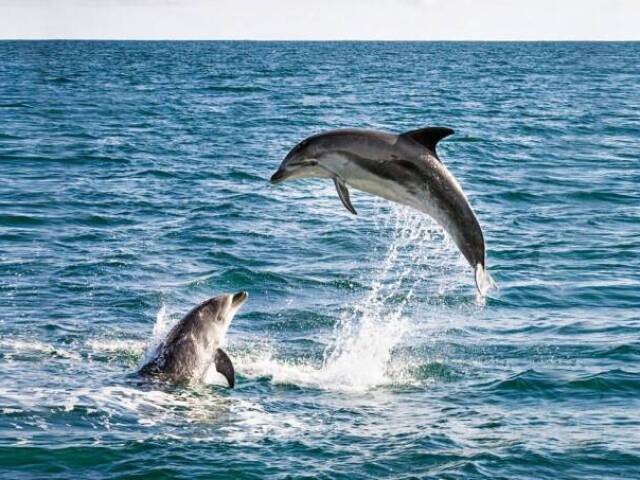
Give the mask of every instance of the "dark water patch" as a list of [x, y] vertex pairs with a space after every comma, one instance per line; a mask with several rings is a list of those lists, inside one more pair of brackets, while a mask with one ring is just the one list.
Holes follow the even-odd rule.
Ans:
[[[212, 250], [206, 253], [207, 258], [214, 260], [216, 264], [227, 266], [233, 266], [244, 263], [245, 261], [241, 251], [232, 253], [232, 252], [221, 250]], [[268, 262], [264, 261], [253, 259], [251, 263], [250, 267], [263, 267], [268, 265]]]
[[640, 317], [634, 322], [628, 321], [621, 323], [599, 324], [595, 322], [584, 320], [572, 322], [567, 324], [556, 327], [556, 333], [567, 336], [578, 335], [588, 335], [592, 336], [597, 334], [610, 336], [612, 338], [618, 338], [623, 335], [633, 335], [638, 332]]
[[[210, 232], [205, 229], [193, 227], [193, 229], [175, 230], [169, 230], [160, 234], [170, 240], [177, 239], [177, 240], [187, 238], [189, 246], [185, 249], [187, 251], [199, 246], [204, 246], [212, 249], [224, 247], [234, 247], [238, 242], [232, 233], [228, 232], [224, 235], [225, 231], [221, 232], [220, 229]], [[217, 256], [218, 252], [214, 250], [209, 250], [204, 254]]]
[[61, 76], [57, 76], [53, 77], [47, 77], [43, 79], [44, 83], [59, 85], [69, 84], [74, 82], [74, 79], [69, 77]]
[[294, 307], [294, 308], [279, 309], [279, 313], [275, 314], [268, 314], [261, 312], [254, 312], [243, 316], [246, 322], [250, 323], [259, 321], [263, 322], [268, 329], [272, 331], [295, 332], [300, 332], [322, 328], [330, 328], [334, 326], [338, 320], [337, 318], [322, 312], [317, 312], [299, 309]]
[[16, 108], [25, 108], [30, 109], [35, 108], [35, 106], [25, 102], [9, 102], [5, 103], [3, 102], [1, 103], [0, 104], [0, 108], [5, 108], [9, 109]]
[[82, 232], [76, 231], [66, 232], [66, 235], [61, 235], [57, 241], [53, 242], [53, 244], [62, 249], [67, 249], [74, 245], [75, 247], [80, 244], [93, 245], [102, 243], [105, 240], [104, 235], [99, 229], [92, 229], [91, 230]]
[[132, 172], [128, 172], [125, 174], [117, 176], [120, 178], [146, 178], [148, 177], [162, 179], [167, 179], [180, 178], [182, 175], [182, 173], [178, 171], [173, 171], [158, 169], [144, 169]]
[[13, 242], [24, 241], [25, 237], [29, 236], [29, 231], [15, 231], [11, 233], [6, 233], [0, 232], [0, 241]]
[[98, 165], [107, 164], [126, 164], [130, 161], [125, 158], [121, 158], [88, 154], [69, 157], [67, 152], [59, 152], [61, 154], [49, 156], [25, 154], [26, 155], [6, 154], [0, 154], [0, 160], [3, 161], [24, 163], [29, 162], [33, 162], [37, 164], [60, 164], [67, 165], [90, 164]]
[[[521, 335], [511, 335], [509, 343], [499, 341], [503, 334], [483, 336], [472, 335], [467, 337], [456, 337], [451, 332], [447, 332], [445, 336], [440, 336], [425, 345], [425, 354], [440, 354], [457, 358], [464, 358], [469, 361], [480, 360], [487, 362], [503, 363], [507, 362], [518, 363], [524, 359], [540, 365], [565, 364], [573, 365], [577, 362], [581, 362], [586, 366], [587, 362], [598, 365], [603, 363], [598, 359], [606, 359], [617, 361], [616, 354], [616, 349], [604, 349], [600, 343], [588, 344], [575, 339], [568, 340], [553, 334], [553, 330], [548, 330], [541, 334]], [[626, 349], [622, 349], [621, 355], [628, 355]]]
[[222, 93], [234, 93], [239, 94], [254, 93], [258, 93], [269, 92], [269, 89], [253, 85], [211, 85], [209, 86], [201, 87], [200, 90], [209, 92]]
[[0, 214], [0, 225], [7, 227], [26, 227], [43, 225], [48, 223], [47, 219], [30, 215], [8, 214]]
[[464, 372], [456, 368], [455, 366], [440, 362], [431, 362], [419, 366], [416, 368], [410, 368], [407, 373], [413, 378], [417, 380], [434, 380], [444, 382], [454, 382], [460, 380], [465, 376]]
[[247, 210], [246, 211], [247, 215], [251, 210], [248, 209], [253, 206], [259, 206], [266, 203], [277, 203], [277, 200], [274, 199], [261, 193], [247, 192], [241, 193], [235, 193], [228, 196], [228, 200], [232, 202], [235, 206], [242, 204], [246, 205]]
[[127, 262], [115, 259], [96, 259], [92, 261], [86, 261], [82, 263], [78, 263], [62, 266], [54, 272], [53, 278], [57, 281], [64, 279], [76, 279], [84, 277], [93, 277], [98, 278], [105, 270], [112, 269], [120, 269], [125, 267], [129, 264]]
[[624, 204], [637, 203], [640, 199], [640, 194], [636, 193], [626, 193], [607, 191], [601, 191], [589, 190], [591, 191], [577, 192], [570, 192], [564, 196], [581, 202], [602, 202], [610, 205], [611, 203], [620, 204]]
[[[43, 447], [29, 446], [14, 448], [0, 445], [0, 460], [7, 469], [11, 469], [18, 475], [43, 475], [54, 478], [61, 478], [74, 472], [90, 471], [97, 466], [112, 465], [117, 471], [117, 464], [127, 457], [125, 448], [114, 446], [115, 447], [68, 446], [53, 450]], [[137, 445], [133, 442], [128, 446], [131, 452], [149, 453], [150, 445]]]
[[20, 136], [7, 133], [0, 132], [0, 140], [23, 140], [23, 137], [20, 137]]
[[[72, 140], [70, 139], [79, 140], [96, 140], [100, 138], [84, 131], [75, 131], [73, 132], [65, 132], [60, 136], [66, 140]], [[70, 150], [75, 147], [82, 147], [87, 145], [83, 143], [75, 142], [69, 145]]]
[[254, 289], [266, 286], [273, 288], [278, 286], [285, 287], [295, 280], [276, 273], [253, 270], [248, 268], [234, 267], [222, 271], [218, 281], [222, 284], [232, 286], [239, 289], [244, 285], [253, 285]]
[[[224, 201], [216, 204], [214, 209], [214, 206], [208, 205], [198, 206], [192, 210], [192, 214], [201, 214], [200, 218], [203, 220], [210, 218], [212, 216], [220, 215], [224, 215], [228, 213], [228, 212], [237, 213], [232, 211], [237, 207], [233, 203], [228, 201], [225, 195]], [[193, 221], [199, 220], [199, 218], [194, 215]]]
[[[623, 478], [629, 472], [634, 470], [633, 465], [638, 461], [638, 456], [627, 453], [611, 455], [611, 451], [607, 447], [591, 448], [567, 448], [560, 451], [531, 449], [518, 444], [518, 446], [506, 449], [501, 461], [494, 464], [487, 464], [483, 470], [487, 476], [479, 478], [493, 478], [506, 468], [518, 478], [533, 478], [530, 472], [535, 471], [536, 478], [552, 480], [557, 479], [560, 472], [571, 472], [567, 478], [578, 478], [585, 475], [595, 478], [603, 478], [611, 476], [615, 478]], [[573, 458], [578, 459], [574, 463]]]
[[464, 136], [458, 135], [447, 140], [453, 143], [486, 143], [488, 142], [486, 138], [477, 137], [471, 136]]
[[264, 181], [266, 185], [270, 177], [268, 175], [264, 175], [264, 176], [256, 174], [253, 170], [248, 168], [244, 169], [232, 169], [229, 174], [229, 177], [234, 180], [238, 180], [257, 181], [257, 182]]
[[622, 395], [626, 394], [634, 396], [640, 394], [640, 372], [629, 372], [618, 369], [604, 372], [581, 379], [571, 381], [568, 385], [570, 389], [580, 391], [592, 391], [606, 395], [614, 392]]
[[628, 396], [635, 397], [640, 393], [640, 373], [628, 372], [620, 370], [612, 370], [593, 375], [571, 380], [550, 374], [538, 372], [534, 370], [527, 370], [508, 379], [492, 383], [487, 390], [493, 394], [509, 397], [524, 397], [553, 399], [555, 401], [570, 401], [580, 398], [590, 398], [595, 395], [604, 399], [619, 400]]
[[70, 225], [84, 226], [89, 228], [104, 229], [114, 228], [115, 229], [125, 226], [129, 226], [136, 225], [138, 222], [136, 218], [129, 218], [122, 214], [118, 214], [115, 211], [116, 215], [106, 215], [92, 214], [86, 215], [86, 214], [74, 216], [64, 222]]
[[556, 383], [553, 379], [546, 375], [532, 370], [519, 373], [508, 379], [495, 382], [489, 385], [488, 390], [494, 393], [507, 395], [540, 396], [544, 397], [551, 394], [556, 387]]
[[600, 358], [607, 358], [625, 361], [636, 361], [640, 359], [640, 343], [632, 343], [604, 348], [595, 353], [594, 356]]

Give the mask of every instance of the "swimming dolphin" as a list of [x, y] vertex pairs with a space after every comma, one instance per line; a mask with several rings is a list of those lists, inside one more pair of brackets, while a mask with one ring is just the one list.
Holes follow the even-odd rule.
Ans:
[[202, 380], [211, 364], [215, 364], [216, 370], [226, 378], [231, 389], [235, 384], [235, 374], [233, 364], [225, 351], [220, 348], [226, 332], [233, 317], [249, 296], [246, 292], [239, 292], [234, 295], [224, 294], [210, 299], [202, 303], [193, 309], [171, 329], [165, 339], [157, 348], [152, 359], [145, 364], [139, 371], [140, 375], [151, 376], [175, 382], [185, 382]]
[[330, 131], [311, 136], [297, 144], [286, 156], [270, 181], [275, 184], [289, 179], [317, 177], [333, 179], [338, 195], [346, 209], [356, 215], [356, 211], [350, 200], [348, 186], [411, 207], [432, 217], [445, 229], [474, 270], [477, 289], [481, 295], [485, 295], [492, 282], [485, 269], [485, 243], [480, 225], [460, 185], [442, 162], [436, 152], [436, 145], [442, 139], [454, 133], [452, 129], [441, 127], [430, 127], [397, 134], [367, 130], [345, 129]]

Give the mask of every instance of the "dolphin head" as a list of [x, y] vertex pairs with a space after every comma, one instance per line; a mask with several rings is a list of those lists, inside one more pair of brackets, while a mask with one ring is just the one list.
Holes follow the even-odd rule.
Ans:
[[332, 176], [321, 166], [321, 158], [324, 152], [318, 136], [314, 136], [306, 139], [299, 143], [285, 156], [278, 169], [270, 178], [271, 183], [279, 183], [289, 179], [308, 178], [328, 178]]
[[222, 294], [205, 301], [189, 313], [187, 317], [195, 317], [200, 326], [201, 339], [209, 343], [220, 344], [233, 318], [236, 313], [248, 298], [248, 293], [243, 291], [235, 294]]

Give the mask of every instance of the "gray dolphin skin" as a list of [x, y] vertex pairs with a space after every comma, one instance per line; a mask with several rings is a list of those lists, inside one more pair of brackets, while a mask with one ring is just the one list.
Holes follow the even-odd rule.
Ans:
[[410, 207], [431, 216], [444, 228], [474, 270], [476, 285], [479, 293], [484, 296], [492, 283], [485, 269], [485, 243], [480, 225], [460, 185], [442, 162], [436, 152], [436, 143], [455, 132], [449, 128], [439, 127], [430, 127], [397, 134], [369, 130], [343, 129], [330, 131], [311, 136], [297, 144], [286, 156], [270, 181], [274, 183], [301, 178], [333, 178], [338, 195], [346, 209], [356, 215], [356, 211], [350, 200], [348, 186]]
[[157, 348], [152, 358], [139, 371], [140, 375], [156, 377], [163, 380], [182, 383], [202, 380], [211, 364], [215, 364], [216, 370], [226, 378], [231, 389], [235, 384], [235, 373], [233, 365], [225, 351], [220, 348], [229, 325], [235, 314], [248, 298], [246, 291], [234, 294], [223, 294], [207, 300], [193, 309], [171, 329], [164, 340]]

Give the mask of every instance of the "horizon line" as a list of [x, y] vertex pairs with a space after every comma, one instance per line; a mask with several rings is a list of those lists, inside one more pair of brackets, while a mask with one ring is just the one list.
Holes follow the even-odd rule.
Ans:
[[34, 38], [0, 38], [0, 41], [103, 41], [158, 42], [245, 42], [262, 43], [277, 42], [300, 43], [310, 42], [317, 43], [340, 43], [373, 42], [402, 43], [622, 43], [640, 43], [640, 38], [636, 39], [285, 39], [219, 38], [162, 38], [158, 37], [142, 38], [94, 38], [90, 37], [84, 38]]

